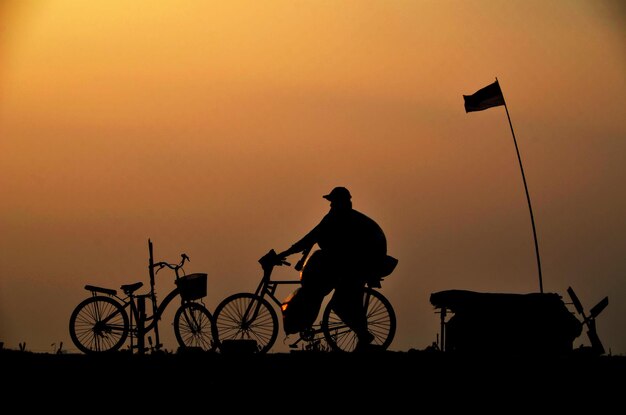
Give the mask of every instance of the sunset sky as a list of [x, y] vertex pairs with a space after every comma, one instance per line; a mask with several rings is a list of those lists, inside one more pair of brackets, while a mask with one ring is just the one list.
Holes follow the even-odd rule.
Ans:
[[[608, 352], [626, 354], [626, 8], [621, 2], [596, 0], [458, 1], [343, 0], [237, 1], [1, 0], [0, 9], [0, 340], [10, 349], [25, 341], [29, 350], [47, 352], [63, 341], [65, 351], [77, 352], [69, 337], [68, 322], [72, 310], [87, 294], [85, 283], [118, 289], [121, 284], [148, 280], [148, 239], [153, 240], [156, 260], [178, 261], [183, 251], [192, 259], [185, 271], [208, 273], [207, 308], [212, 312], [222, 299], [235, 292], [255, 290], [262, 274], [257, 260], [270, 249], [284, 250], [319, 222], [330, 206], [321, 196], [339, 185], [351, 190], [354, 207], [378, 221], [387, 234], [389, 253], [400, 260], [396, 271], [383, 282], [382, 293], [392, 301], [399, 323], [392, 350], [423, 349], [436, 340], [440, 320], [429, 300], [430, 293], [454, 288], [487, 292], [531, 293], [539, 290], [533, 235], [521, 173], [504, 106], [465, 114], [463, 97], [499, 79], [513, 124], [532, 202], [542, 264], [544, 292], [556, 292], [569, 302], [566, 290], [571, 285], [587, 310], [607, 295], [610, 304], [598, 318], [598, 332]], [[161, 299], [173, 286], [172, 274], [159, 273], [157, 287]], [[160, 325], [167, 349], [176, 349], [169, 317]], [[277, 274], [286, 280], [299, 277], [294, 268], [281, 268]], [[281, 332], [273, 351], [287, 350]], [[589, 344], [584, 332], [574, 345]]]

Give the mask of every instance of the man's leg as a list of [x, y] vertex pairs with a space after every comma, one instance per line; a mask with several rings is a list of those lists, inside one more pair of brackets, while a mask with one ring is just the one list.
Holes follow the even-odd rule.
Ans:
[[368, 331], [366, 311], [363, 302], [363, 294], [364, 284], [359, 282], [343, 281], [335, 288], [334, 294], [331, 300], [333, 309], [338, 316], [344, 322], [355, 332], [358, 338], [359, 345], [363, 346], [369, 344], [375, 337]]

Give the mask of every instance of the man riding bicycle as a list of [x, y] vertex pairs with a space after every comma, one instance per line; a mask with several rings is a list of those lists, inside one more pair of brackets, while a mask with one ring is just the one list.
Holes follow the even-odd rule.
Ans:
[[288, 249], [277, 255], [282, 258], [303, 251], [307, 252], [317, 243], [322, 253], [325, 280], [330, 280], [335, 291], [331, 300], [331, 304], [336, 314], [357, 334], [358, 342], [355, 351], [363, 351], [375, 338], [368, 330], [366, 312], [363, 303], [363, 290], [366, 283], [378, 285], [387, 256], [387, 244], [384, 232], [374, 220], [362, 213], [352, 208], [351, 194], [346, 187], [335, 187], [331, 192], [323, 197], [330, 201], [330, 210], [312, 230]]

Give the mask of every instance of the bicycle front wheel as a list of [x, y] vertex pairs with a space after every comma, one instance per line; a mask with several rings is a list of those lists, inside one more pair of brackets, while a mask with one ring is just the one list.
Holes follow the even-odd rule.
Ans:
[[[363, 296], [363, 303], [366, 310], [368, 329], [374, 336], [374, 340], [371, 344], [377, 346], [381, 349], [386, 350], [392, 342], [395, 335], [396, 327], [396, 317], [395, 312], [389, 300], [379, 292], [366, 286]], [[355, 332], [348, 327], [336, 314], [329, 303], [325, 308], [322, 319], [321, 326], [325, 339], [333, 351], [346, 352], [354, 351], [358, 340]]]
[[189, 302], [180, 306], [176, 312], [174, 318], [174, 330], [177, 341], [182, 348], [190, 347], [199, 348], [205, 351], [214, 351], [217, 345], [213, 339], [213, 318], [207, 309], [199, 303]]
[[78, 349], [87, 354], [116, 351], [124, 344], [129, 332], [129, 319], [122, 305], [117, 301], [111, 298], [102, 296], [95, 296], [82, 301], [74, 310], [70, 318], [69, 325], [70, 337]]
[[216, 308], [214, 314], [214, 339], [218, 343], [218, 347], [222, 347], [225, 341], [234, 340], [255, 340], [257, 353], [267, 353], [276, 341], [278, 334], [279, 324], [276, 312], [269, 302], [263, 298], [250, 293], [239, 293], [230, 296], [223, 300]]

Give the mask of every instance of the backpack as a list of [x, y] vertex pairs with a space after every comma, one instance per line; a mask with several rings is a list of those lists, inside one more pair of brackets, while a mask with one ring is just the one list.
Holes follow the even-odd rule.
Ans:
[[383, 259], [378, 265], [374, 267], [374, 271], [373, 274], [367, 281], [368, 286], [374, 288], [381, 288], [381, 282], [383, 278], [389, 276], [393, 272], [396, 267], [398, 263], [398, 259], [390, 255], [386, 255]]
[[301, 272], [300, 278], [302, 286], [313, 295], [315, 293], [323, 297], [329, 294], [333, 289], [335, 284], [336, 274], [334, 269], [334, 265], [325, 251], [319, 250], [315, 250], [307, 259]]
[[319, 313], [324, 296], [314, 291], [301, 286], [291, 293], [283, 302], [281, 307], [283, 322], [283, 329], [287, 335], [297, 333], [311, 328], [314, 323], [316, 318]]

